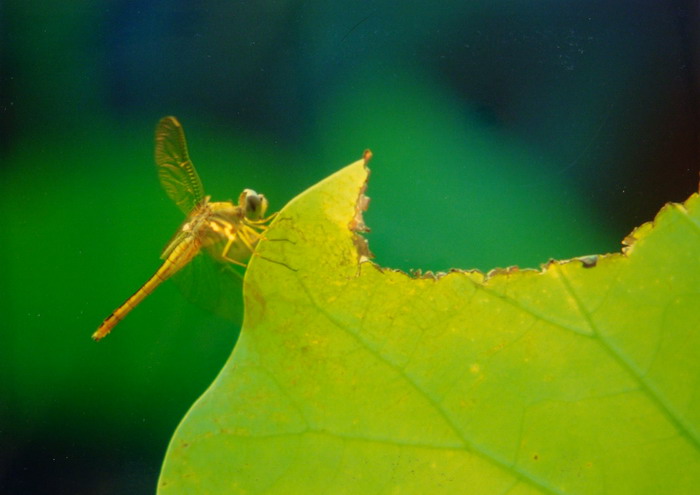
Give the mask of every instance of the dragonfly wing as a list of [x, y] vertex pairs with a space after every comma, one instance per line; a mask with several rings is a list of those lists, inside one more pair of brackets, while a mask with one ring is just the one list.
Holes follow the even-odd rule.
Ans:
[[202, 183], [189, 157], [183, 128], [176, 118], [171, 116], [162, 118], [156, 128], [155, 141], [155, 159], [160, 181], [167, 194], [185, 214], [189, 213], [204, 199], [204, 192]]
[[206, 310], [212, 312], [225, 319], [240, 325], [242, 321], [243, 311], [242, 286], [244, 268], [228, 263], [222, 263], [215, 260], [205, 252], [196, 257], [184, 268], [172, 277], [178, 288], [189, 301]]

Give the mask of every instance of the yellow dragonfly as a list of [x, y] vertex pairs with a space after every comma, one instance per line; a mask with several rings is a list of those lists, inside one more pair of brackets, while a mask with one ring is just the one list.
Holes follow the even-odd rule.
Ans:
[[104, 321], [91, 337], [97, 341], [103, 338], [133, 309], [160, 284], [188, 265], [203, 248], [216, 260], [223, 263], [231, 263], [246, 267], [245, 261], [250, 257], [267, 225], [274, 215], [264, 217], [269, 204], [265, 196], [247, 188], [240, 194], [237, 205], [231, 202], [211, 202], [209, 196], [205, 196], [201, 181], [189, 157], [183, 128], [177, 119], [171, 116], [161, 119], [156, 128], [155, 139], [155, 159], [161, 184], [168, 195], [186, 215], [186, 219], [161, 255], [162, 264], [151, 278], [110, 315]]

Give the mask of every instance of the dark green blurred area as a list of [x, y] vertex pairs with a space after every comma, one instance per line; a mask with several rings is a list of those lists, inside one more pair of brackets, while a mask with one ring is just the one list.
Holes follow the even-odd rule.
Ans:
[[213, 199], [234, 199], [245, 186], [266, 193], [274, 211], [309, 186], [372, 149], [371, 207], [364, 218], [372, 229], [370, 246], [379, 264], [404, 269], [442, 270], [450, 268], [537, 267], [546, 260], [619, 250], [620, 240], [635, 226], [650, 219], [665, 201], [683, 201], [698, 185], [698, 13], [694, 1], [609, 2], [468, 2], [414, 3], [364, 2], [361, 7], [340, 2], [251, 2], [115, 1], [84, 4], [9, 1], [0, 5], [0, 192], [2, 283], [0, 346], [0, 493], [153, 493], [168, 439], [187, 409], [212, 381], [230, 353], [240, 327], [189, 304], [171, 282], [163, 285], [103, 342], [96, 344], [88, 338], [100, 322], [158, 268], [158, 255], [183, 218], [159, 187], [152, 160], [154, 126], [162, 115], [177, 115], [187, 131], [191, 155]]

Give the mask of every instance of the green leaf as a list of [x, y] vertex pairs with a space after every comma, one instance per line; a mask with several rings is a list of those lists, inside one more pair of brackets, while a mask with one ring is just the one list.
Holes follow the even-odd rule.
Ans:
[[291, 494], [295, 493], [648, 494], [692, 494], [700, 489], [700, 210], [696, 194], [684, 204], [666, 204], [654, 222], [642, 226], [629, 237], [623, 253], [550, 263], [541, 270], [460, 271], [416, 277], [376, 266], [361, 255], [363, 244], [351, 229], [361, 230], [361, 200], [368, 171], [360, 160], [303, 193], [280, 212], [245, 275], [245, 323], [234, 352], [215, 382], [188, 413], [171, 441], [159, 482], [159, 493], [242, 493]]

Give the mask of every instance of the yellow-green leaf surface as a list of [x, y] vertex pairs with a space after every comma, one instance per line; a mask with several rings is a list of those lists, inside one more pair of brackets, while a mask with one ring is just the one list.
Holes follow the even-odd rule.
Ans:
[[366, 494], [700, 494], [700, 205], [696, 194], [683, 205], [667, 204], [653, 222], [637, 229], [626, 241], [625, 253], [550, 263], [540, 271], [452, 272], [443, 276], [416, 278], [374, 265], [361, 255], [363, 245], [352, 231], [362, 228], [360, 213], [367, 172], [361, 160], [316, 185], [292, 201], [275, 220], [247, 272], [245, 286], [246, 315], [240, 339], [220, 375], [183, 420], [171, 442], [161, 474], [159, 493], [223, 494], [228, 493], [273, 494], [349, 493]]

